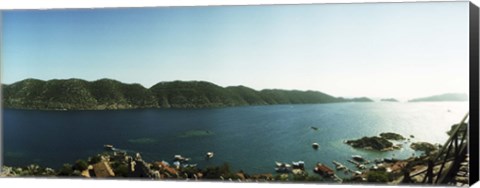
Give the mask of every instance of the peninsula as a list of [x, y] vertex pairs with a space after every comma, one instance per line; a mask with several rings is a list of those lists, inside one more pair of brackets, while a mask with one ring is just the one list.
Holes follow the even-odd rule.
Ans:
[[467, 94], [463, 93], [448, 93], [444, 94], [426, 97], [413, 99], [408, 101], [409, 102], [428, 102], [453, 101], [468, 101], [469, 98]]

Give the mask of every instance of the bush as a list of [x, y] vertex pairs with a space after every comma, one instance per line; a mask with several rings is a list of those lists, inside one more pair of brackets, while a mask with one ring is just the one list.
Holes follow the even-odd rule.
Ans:
[[369, 182], [380, 183], [384, 183], [389, 181], [389, 176], [387, 172], [379, 171], [369, 171], [367, 175], [367, 181]]
[[77, 170], [81, 172], [88, 169], [88, 163], [86, 161], [82, 160], [77, 160], [74, 165], [73, 168], [73, 170]]
[[73, 169], [71, 165], [69, 164], [64, 164], [60, 170], [59, 171], [58, 177], [59, 176], [72, 176], [74, 170]]
[[91, 157], [89, 161], [89, 165], [90, 163], [92, 165], [97, 163], [101, 161], [101, 157], [97, 155], [98, 156]]
[[207, 167], [203, 172], [205, 178], [208, 179], [219, 179], [220, 177], [221, 176], [226, 179], [230, 178], [234, 179], [235, 177], [235, 175], [231, 173], [229, 164], [227, 163], [225, 163], [220, 166], [212, 167]]
[[119, 164], [117, 165], [112, 169], [117, 177], [128, 177], [129, 169], [127, 165], [123, 164]]

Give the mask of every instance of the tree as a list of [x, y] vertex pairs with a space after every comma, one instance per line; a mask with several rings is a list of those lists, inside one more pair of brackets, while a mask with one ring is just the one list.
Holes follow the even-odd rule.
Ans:
[[387, 172], [379, 171], [369, 171], [367, 175], [367, 181], [369, 182], [382, 183], [387, 182], [389, 181], [388, 174]]
[[97, 155], [98, 156], [91, 157], [89, 161], [89, 164], [93, 165], [94, 164], [99, 163], [97, 162], [101, 162], [101, 156]]
[[128, 165], [124, 164], [117, 163], [113, 169], [114, 172], [117, 177], [128, 177], [129, 171]]
[[77, 160], [74, 165], [73, 168], [73, 170], [77, 170], [81, 172], [88, 169], [88, 163], [86, 161], [82, 160]]
[[71, 165], [67, 163], [68, 164], [64, 164], [60, 170], [59, 171], [59, 172], [58, 176], [71, 176], [73, 173], [73, 169]]

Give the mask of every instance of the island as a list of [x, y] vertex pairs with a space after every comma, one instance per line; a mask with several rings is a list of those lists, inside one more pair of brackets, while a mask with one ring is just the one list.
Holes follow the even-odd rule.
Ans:
[[352, 102], [373, 102], [371, 99], [364, 97], [349, 99], [340, 97], [336, 97], [317, 91], [310, 91], [271, 89], [266, 89], [258, 91], [244, 86], [236, 86], [222, 87], [209, 82], [201, 81], [182, 81], [160, 82], [147, 89], [138, 83], [128, 84], [110, 79], [102, 79], [94, 81], [90, 81], [74, 79], [55, 79], [46, 81], [35, 79], [27, 79], [11, 84], [2, 84], [3, 104], [5, 108], [46, 110], [84, 110], [125, 109], [154, 108], [202, 108], [259, 105], [292, 104], [310, 104], [329, 103]]
[[422, 151], [426, 153], [427, 155], [434, 151], [436, 151], [439, 147], [436, 146], [430, 143], [426, 142], [415, 142], [410, 145], [410, 148], [417, 151]]
[[380, 101], [385, 102], [399, 102], [397, 99], [393, 98], [383, 98], [385, 99], [381, 99]]
[[393, 140], [397, 141], [406, 139], [401, 135], [396, 133], [388, 132], [384, 132], [386, 133], [380, 133], [380, 136], [364, 137], [361, 138], [356, 140], [349, 140], [345, 141], [345, 143], [355, 148], [367, 149], [368, 150], [386, 151], [390, 151], [396, 149], [401, 149], [400, 145], [395, 145], [390, 141], [388, 140]]
[[464, 93], [447, 93], [445, 94], [437, 95], [426, 97], [413, 99], [408, 101], [409, 102], [431, 102], [456, 101], [468, 101], [468, 95]]
[[393, 143], [384, 138], [376, 136], [372, 136], [374, 137], [363, 137], [359, 139], [355, 140], [347, 140], [345, 143], [355, 148], [359, 148], [363, 149], [372, 150], [384, 151], [391, 150], [392, 146], [393, 148]]

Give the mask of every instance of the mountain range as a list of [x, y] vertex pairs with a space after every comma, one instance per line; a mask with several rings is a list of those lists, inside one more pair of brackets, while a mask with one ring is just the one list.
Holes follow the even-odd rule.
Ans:
[[92, 110], [115, 109], [160, 108], [203, 108], [256, 105], [295, 104], [305, 104], [351, 102], [372, 102], [371, 99], [364, 97], [349, 99], [333, 96], [317, 91], [282, 90], [280, 89], [266, 89], [258, 91], [244, 86], [238, 86], [222, 87], [209, 82], [201, 81], [182, 81], [160, 82], [147, 89], [139, 84], [127, 84], [111, 79], [102, 79], [94, 81], [88, 81], [73, 78], [71, 79], [56, 79], [45, 81], [37, 79], [27, 79], [11, 84], [2, 84], [3, 106], [7, 108], [26, 109], [55, 110]]

